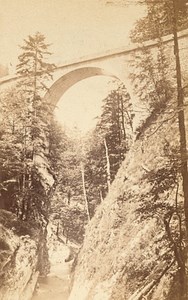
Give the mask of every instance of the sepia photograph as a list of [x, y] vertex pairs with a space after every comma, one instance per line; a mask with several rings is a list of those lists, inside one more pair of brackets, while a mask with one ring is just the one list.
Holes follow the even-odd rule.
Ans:
[[188, 9], [188, 0], [0, 0], [0, 300], [188, 300]]

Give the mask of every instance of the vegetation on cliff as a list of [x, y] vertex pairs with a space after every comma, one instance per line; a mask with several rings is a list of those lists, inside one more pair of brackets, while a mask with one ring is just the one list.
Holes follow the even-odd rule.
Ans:
[[[133, 35], [134, 41], [143, 42], [147, 39], [149, 33], [150, 38], [157, 38], [158, 44], [154, 50], [143, 43], [140, 47], [140, 52], [135, 55], [130, 63], [133, 68], [131, 78], [141, 107], [146, 113], [147, 117], [140, 122], [140, 126], [137, 130], [136, 139], [127, 154], [107, 197], [98, 209], [86, 232], [86, 238], [77, 263], [73, 287], [70, 299], [75, 299], [76, 295], [84, 295], [82, 299], [129, 299], [134, 300], [145, 299], [187, 299], [187, 188], [188, 184], [187, 173], [186, 117], [187, 112], [182, 75], [180, 60], [179, 44], [177, 36], [178, 27], [183, 24], [181, 17], [187, 19], [185, 2], [171, 1], [144, 1], [148, 6], [148, 14], [143, 20], [139, 21]], [[174, 51], [163, 42], [163, 34], [173, 32]]]
[[[48, 273], [49, 269], [48, 256], [46, 246], [46, 239], [48, 220], [48, 214], [50, 203], [50, 197], [52, 188], [55, 181], [51, 167], [52, 163], [47, 155], [48, 141], [51, 128], [50, 121], [52, 114], [52, 109], [49, 103], [44, 103], [42, 96], [46, 89], [45, 83], [52, 78], [52, 73], [54, 65], [47, 62], [50, 53], [48, 50], [49, 45], [45, 43], [45, 38], [41, 33], [37, 33], [33, 36], [29, 36], [28, 39], [24, 40], [24, 44], [21, 48], [22, 53], [19, 57], [19, 63], [17, 67], [17, 72], [19, 79], [16, 86], [6, 91], [1, 96], [0, 146], [0, 208], [8, 210], [16, 214], [19, 221], [23, 223], [23, 228], [32, 222], [36, 222], [40, 229], [38, 233], [40, 242], [38, 249], [38, 268], [42, 274]], [[51, 146], [51, 152], [55, 151], [56, 146]]]

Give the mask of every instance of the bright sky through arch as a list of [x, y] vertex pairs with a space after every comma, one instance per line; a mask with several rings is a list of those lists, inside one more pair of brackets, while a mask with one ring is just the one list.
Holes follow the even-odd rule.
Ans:
[[55, 111], [55, 115], [59, 123], [66, 127], [72, 129], [76, 127], [84, 134], [95, 127], [97, 121], [95, 117], [99, 117], [101, 113], [101, 109], [102, 101], [108, 94], [110, 90], [114, 88], [116, 84], [112, 78], [105, 76], [97, 76], [95, 77], [91, 77], [87, 79], [81, 81], [72, 86], [63, 96], [58, 103]]

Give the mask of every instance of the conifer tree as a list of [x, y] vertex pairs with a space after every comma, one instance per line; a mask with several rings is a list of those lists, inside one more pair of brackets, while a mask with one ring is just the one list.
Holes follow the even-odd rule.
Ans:
[[132, 109], [130, 101], [130, 97], [124, 85], [118, 83], [117, 88], [111, 91], [107, 97], [103, 100], [102, 113], [98, 121], [97, 126], [87, 142], [86, 161], [85, 169], [88, 196], [91, 214], [93, 215], [96, 206], [103, 200], [110, 188], [111, 183], [112, 183], [119, 168], [132, 142]]
[[119, 168], [121, 163], [125, 157], [125, 153], [126, 153], [129, 147], [131, 142], [132, 124], [130, 97], [123, 85], [119, 85], [117, 89], [112, 90], [109, 94], [103, 101], [102, 113], [99, 121], [97, 125], [99, 129], [100, 133], [103, 137], [103, 141], [105, 140], [104, 144], [105, 148], [109, 154], [110, 168], [110, 174], [111, 178], [110, 181], [112, 182]]
[[[22, 218], [26, 218], [26, 214], [28, 216], [27, 210], [30, 209], [30, 217], [33, 208], [39, 210], [42, 208], [40, 208], [38, 196], [34, 197], [32, 191], [32, 197], [29, 196], [30, 191], [35, 190], [35, 183], [38, 186], [40, 175], [40, 169], [38, 166], [37, 160], [38, 156], [45, 156], [48, 145], [47, 138], [48, 140], [50, 118], [52, 114], [50, 103], [45, 103], [42, 97], [47, 88], [47, 82], [52, 79], [52, 73], [55, 65], [47, 62], [51, 54], [48, 50], [50, 45], [45, 42], [45, 36], [37, 32], [34, 36], [30, 36], [24, 40], [24, 44], [21, 48], [22, 52], [18, 58], [20, 63], [17, 66], [17, 74], [21, 77], [17, 85], [17, 89], [23, 100], [27, 105], [27, 110], [25, 113], [25, 121], [23, 122], [24, 130], [23, 145], [24, 143], [23, 156], [24, 171], [22, 177], [22, 189], [23, 195]], [[41, 206], [43, 202], [41, 201]]]

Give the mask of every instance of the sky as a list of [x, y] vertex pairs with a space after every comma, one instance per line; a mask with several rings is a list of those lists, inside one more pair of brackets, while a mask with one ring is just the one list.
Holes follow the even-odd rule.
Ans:
[[[71, 89], [67, 90], [63, 97], [61, 98], [55, 111], [56, 116], [58, 121], [62, 123], [62, 125], [67, 127], [71, 129], [78, 128], [83, 134], [90, 130], [94, 128], [97, 121], [97, 117], [99, 117], [101, 113], [102, 100], [107, 96], [110, 90], [116, 86], [115, 82], [110, 77], [104, 76], [97, 76], [95, 79], [91, 77], [85, 80], [79, 82], [74, 85]], [[75, 109], [72, 108], [75, 107]]]
[[[130, 6], [120, 4], [127, 1], [120, 0], [0, 0], [0, 39], [1, 43], [0, 52], [0, 64], [8, 66], [10, 73], [14, 72], [17, 58], [20, 53], [19, 45], [23, 45], [23, 39], [30, 35], [34, 34], [38, 31], [46, 36], [46, 41], [52, 44], [50, 49], [53, 53], [51, 60], [58, 65], [66, 61], [74, 60], [80, 57], [97, 53], [101, 53], [106, 50], [126, 47], [129, 43], [128, 34], [134, 23], [143, 13], [140, 7], [133, 6], [134, 0], [129, 0]], [[85, 105], [81, 101], [89, 96], [90, 92], [97, 97], [102, 89], [99, 83], [98, 89], [94, 78], [92, 88], [90, 80], [90, 90], [86, 88], [85, 96], [80, 97], [79, 107]], [[94, 116], [96, 112], [88, 107], [87, 111]], [[87, 81], [83, 80], [80, 84], [85, 86]], [[104, 77], [104, 90], [106, 90], [105, 83]], [[96, 102], [102, 102], [96, 98]], [[75, 94], [78, 95], [78, 89]], [[80, 88], [79, 84], [76, 88]], [[116, 4], [112, 3], [116, 1]], [[83, 100], [89, 103], [89, 101]]]

